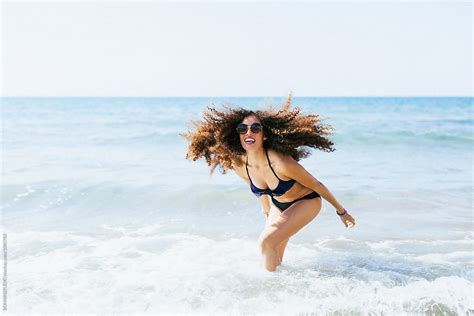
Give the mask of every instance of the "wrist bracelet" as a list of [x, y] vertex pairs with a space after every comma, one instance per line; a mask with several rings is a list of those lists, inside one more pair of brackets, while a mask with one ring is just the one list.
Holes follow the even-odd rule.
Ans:
[[336, 209], [336, 214], [340, 216], [343, 216], [347, 214], [347, 212], [345, 208], [343, 208], [344, 212], [341, 214], [337, 212], [337, 211]]

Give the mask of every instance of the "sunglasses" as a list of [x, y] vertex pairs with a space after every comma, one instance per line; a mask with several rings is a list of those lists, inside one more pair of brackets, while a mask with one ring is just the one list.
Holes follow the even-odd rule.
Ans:
[[256, 134], [257, 133], [261, 132], [263, 127], [262, 126], [260, 123], [254, 123], [251, 125], [247, 125], [242, 123], [237, 125], [236, 129], [239, 134], [246, 134], [249, 128], [250, 128], [251, 132]]

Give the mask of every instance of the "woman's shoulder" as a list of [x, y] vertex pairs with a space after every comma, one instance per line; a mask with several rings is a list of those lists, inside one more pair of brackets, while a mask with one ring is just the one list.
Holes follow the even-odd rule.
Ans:
[[270, 148], [267, 149], [268, 156], [273, 166], [273, 163], [284, 164], [293, 159], [291, 156], [292, 155], [285, 155], [285, 154]]
[[288, 171], [287, 168], [292, 165], [295, 161], [294, 159], [291, 155], [287, 155], [283, 153], [270, 149], [268, 149], [268, 154], [271, 164], [271, 165], [275, 172], [276, 172], [280, 175], [288, 176], [287, 175]]
[[245, 163], [243, 163], [240, 161], [235, 163], [234, 163], [232, 168], [236, 174], [245, 180], [248, 180], [248, 177], [245, 168]]

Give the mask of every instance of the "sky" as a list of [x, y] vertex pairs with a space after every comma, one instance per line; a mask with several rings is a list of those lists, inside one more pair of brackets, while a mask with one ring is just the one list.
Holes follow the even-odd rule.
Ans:
[[471, 96], [473, 91], [472, 34], [472, 3], [460, 1], [430, 2], [426, 1], [274, 2], [269, 1], [231, 2], [218, 1], [208, 2], [57, 1], [49, 2], [2, 1], [1, 46], [1, 96], [285, 96], [291, 91], [295, 97], [313, 96]]

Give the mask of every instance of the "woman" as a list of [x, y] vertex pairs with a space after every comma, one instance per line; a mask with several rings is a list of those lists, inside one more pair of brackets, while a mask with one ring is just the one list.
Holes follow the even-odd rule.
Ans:
[[[344, 225], [351, 228], [355, 225], [355, 220], [323, 184], [302, 167], [297, 161], [309, 155], [308, 151], [298, 148], [302, 146], [312, 147], [331, 152], [333, 143], [323, 136], [331, 134], [332, 127], [321, 123], [317, 115], [302, 115], [299, 108], [290, 111], [291, 93], [281, 110], [252, 111], [241, 108], [234, 109], [226, 106], [226, 111], [220, 111], [210, 107], [203, 113], [204, 122], [193, 122], [196, 130], [182, 135], [190, 141], [186, 159], [196, 160], [203, 156], [211, 169], [211, 174], [218, 165], [222, 173], [232, 170], [248, 184], [251, 190], [261, 200], [263, 212], [267, 218], [267, 224], [259, 239], [264, 267], [269, 271], [275, 271], [277, 266], [281, 264], [285, 248], [290, 237], [316, 217], [321, 209], [322, 197], [334, 206]], [[271, 205], [267, 196], [271, 198]]]

